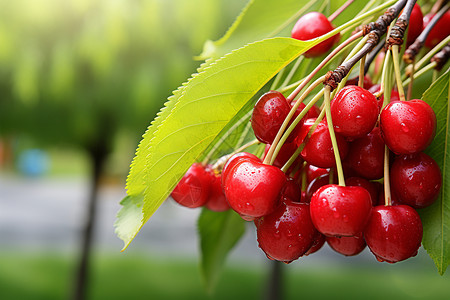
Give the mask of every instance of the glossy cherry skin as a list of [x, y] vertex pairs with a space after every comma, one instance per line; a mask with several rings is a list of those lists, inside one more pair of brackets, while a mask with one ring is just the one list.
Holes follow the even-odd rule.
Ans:
[[376, 187], [374, 183], [367, 180], [363, 178], [357, 177], [349, 177], [351, 178], [346, 178], [345, 181], [347, 186], [359, 186], [367, 190], [371, 196], [372, 206], [376, 206], [378, 201], [378, 196], [379, 192]]
[[326, 240], [329, 246], [335, 251], [343, 255], [348, 256], [354, 256], [360, 253], [366, 248], [366, 244], [361, 232], [358, 236], [346, 237], [326, 237]]
[[[392, 88], [390, 98], [390, 102], [400, 100], [400, 97], [398, 91]], [[379, 92], [381, 86], [379, 85], [381, 84], [376, 84], [367, 90], [373, 94]], [[377, 101], [379, 110], [380, 112], [383, 107], [384, 97], [384, 95], [381, 95], [381, 97], [377, 98]]]
[[305, 256], [312, 254], [316, 252], [322, 248], [325, 243], [326, 239], [326, 237], [322, 234], [320, 232], [316, 231], [316, 235], [315, 235], [313, 244], [311, 247], [304, 255]]
[[227, 201], [222, 188], [221, 179], [221, 175], [216, 173], [211, 169], [206, 168], [207, 172], [209, 172], [210, 178], [210, 190], [209, 195], [207, 201], [204, 206], [211, 211], [221, 212], [231, 209]]
[[322, 175], [329, 174], [330, 170], [325, 168], [320, 168], [316, 166], [309, 164], [307, 164], [306, 167], [306, 173], [307, 183], [309, 183], [315, 179], [316, 178]]
[[400, 203], [409, 205], [415, 208], [424, 208], [434, 203], [439, 194], [442, 183], [441, 172], [439, 166], [431, 157], [424, 153], [420, 153], [415, 155], [405, 155], [396, 157], [390, 169], [391, 188], [395, 193]]
[[287, 177], [287, 181], [285, 187], [285, 188], [282, 194], [283, 199], [289, 199], [295, 202], [302, 202], [302, 195], [301, 186], [297, 179], [292, 177]]
[[[330, 182], [329, 173], [321, 175], [317, 177], [310, 182], [307, 187], [306, 190], [304, 201], [309, 203], [311, 200], [312, 196], [317, 190], [323, 186], [330, 184]], [[336, 180], [331, 183], [337, 182], [337, 178], [334, 179]]]
[[[368, 75], [365, 75], [363, 79], [363, 88], [367, 90], [373, 86], [374, 85], [372, 81]], [[347, 80], [346, 84], [344, 85], [349, 86], [358, 86], [359, 78], [360, 77], [358, 77], [351, 79]]]
[[252, 113], [251, 124], [256, 137], [260, 141], [267, 144], [271, 144], [273, 141], [283, 122], [288, 115], [291, 108], [284, 95], [277, 91], [269, 91], [260, 98], [255, 105]]
[[267, 215], [274, 211], [279, 204], [281, 195], [286, 183], [286, 176], [281, 170], [273, 166], [264, 164], [260, 162], [252, 160], [243, 160], [238, 162], [229, 170], [227, 178], [225, 180], [224, 191], [228, 202], [232, 209], [242, 216], [255, 217], [259, 217]]
[[[429, 48], [433, 48], [435, 46], [439, 43], [449, 35], [450, 35], [450, 26], [447, 25], [450, 24], [450, 11], [447, 11], [435, 25], [431, 30], [425, 41], [425, 46]], [[434, 15], [426, 15], [424, 18], [424, 27], [426, 27], [431, 20]]]
[[193, 208], [199, 207], [204, 205], [207, 201], [209, 196], [210, 190], [210, 185], [211, 177], [202, 165], [198, 163], [194, 163], [188, 170], [181, 180], [172, 192], [171, 195], [174, 200], [181, 205], [186, 207]]
[[379, 128], [375, 127], [370, 133], [349, 143], [349, 150], [345, 160], [346, 167], [348, 167], [359, 176], [371, 180], [376, 180], [383, 177], [384, 167], [384, 158], [385, 144]]
[[[334, 156], [333, 148], [331, 139], [327, 124], [321, 121], [309, 139], [306, 139], [306, 143], [301, 153], [302, 158], [309, 163], [316, 166], [323, 168], [330, 168], [335, 166], [336, 162]], [[348, 150], [348, 144], [346, 140], [340, 135], [336, 133], [336, 139], [341, 159], [344, 159], [347, 154]]]
[[287, 200], [282, 203], [273, 213], [261, 218], [257, 223], [257, 238], [259, 246], [266, 254], [269, 258], [289, 263], [303, 255], [312, 247], [317, 230], [314, 227], [311, 220], [309, 209], [309, 204], [295, 202]]
[[367, 90], [357, 86], [344, 86], [336, 95], [331, 102], [331, 114], [335, 131], [346, 137], [353, 139], [364, 136], [374, 128], [378, 118], [378, 105], [376, 97]]
[[367, 244], [372, 253], [376, 256], [378, 260], [393, 263], [407, 259], [416, 255], [421, 244], [423, 232], [421, 219], [415, 209], [406, 205], [387, 206], [381, 205], [373, 208], [369, 221], [364, 232], [364, 237]]
[[224, 186], [226, 177], [228, 176], [228, 172], [230, 171], [235, 164], [243, 159], [248, 159], [257, 161], [261, 162], [261, 160], [256, 156], [250, 153], [244, 152], [240, 152], [231, 156], [226, 162], [222, 170], [221, 178], [222, 186], [223, 188]]
[[[316, 38], [325, 34], [329, 32], [335, 28], [328, 19], [322, 14], [318, 12], [310, 12], [300, 17], [294, 26], [291, 33], [292, 38], [304, 41]], [[340, 34], [338, 34], [320, 43], [304, 53], [304, 56], [309, 58], [312, 57], [317, 57], [322, 55], [329, 51], [333, 46], [340, 38]]]
[[418, 99], [407, 101], [395, 101], [390, 103], [381, 111], [380, 118], [380, 127], [384, 141], [391, 151], [397, 154], [413, 154], [423, 151], [432, 141], [434, 137], [436, 129], [436, 116], [432, 108], [425, 102]]
[[407, 45], [409, 45], [413, 43], [423, 30], [423, 15], [420, 6], [417, 4], [415, 4], [411, 13], [408, 27], [407, 40]]
[[313, 195], [310, 203], [311, 217], [314, 224], [318, 231], [327, 236], [355, 236], [362, 232], [368, 220], [372, 207], [372, 203], [369, 192], [363, 188], [358, 186], [341, 186], [333, 184], [326, 185], [318, 189]]

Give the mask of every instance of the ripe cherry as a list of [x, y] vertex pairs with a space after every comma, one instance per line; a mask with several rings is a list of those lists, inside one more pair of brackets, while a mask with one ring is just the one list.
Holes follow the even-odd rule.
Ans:
[[329, 169], [321, 168], [315, 166], [310, 164], [307, 164], [306, 167], [306, 173], [307, 183], [309, 183], [313, 181], [316, 178], [322, 175], [329, 174], [330, 170]]
[[[290, 142], [292, 143], [284, 143], [275, 159], [273, 163], [273, 165], [279, 168], [282, 168], [295, 152], [296, 151], [298, 147], [296, 143], [294, 142]], [[303, 161], [300, 155], [299, 155], [293, 164], [294, 165], [301, 164]], [[267, 155], [267, 151], [268, 152], [271, 145], [267, 144], [265, 148], [264, 156], [265, 155]]]
[[417, 99], [407, 101], [394, 101], [388, 104], [382, 111], [380, 115], [380, 128], [386, 145], [396, 154], [411, 154], [423, 151], [432, 141], [434, 137], [436, 128], [436, 116], [432, 108], [424, 101]]
[[286, 183], [286, 176], [281, 170], [273, 166], [264, 164], [256, 160], [242, 159], [235, 164], [228, 172], [224, 186], [224, 190], [226, 198], [232, 209], [242, 216], [255, 217], [259, 217], [267, 215], [274, 211], [280, 202], [280, 197]]
[[423, 28], [423, 15], [420, 6], [416, 3], [413, 8], [411, 13], [408, 27], [407, 42], [408, 45], [412, 44], [420, 34], [422, 32]]
[[301, 186], [297, 179], [292, 177], [287, 177], [287, 181], [285, 187], [285, 188], [282, 194], [283, 199], [287, 198], [295, 202], [302, 202], [302, 195]]
[[343, 255], [348, 256], [354, 256], [360, 253], [365, 249], [366, 245], [365, 241], [361, 233], [357, 236], [345, 237], [326, 237], [326, 240], [329, 246], [335, 251]]
[[316, 231], [313, 244], [309, 250], [304, 254], [306, 256], [314, 253], [321, 249], [324, 244], [326, 240], [326, 237], [322, 234], [320, 232]]
[[[318, 12], [310, 12], [300, 17], [294, 26], [291, 33], [292, 38], [304, 41], [316, 38], [325, 34], [329, 32], [335, 28], [328, 19], [322, 14]], [[304, 53], [304, 56], [309, 58], [312, 57], [317, 57], [328, 52], [339, 39], [341, 34], [338, 34], [320, 43]]]
[[178, 203], [186, 207], [193, 208], [199, 207], [204, 205], [207, 201], [209, 196], [210, 190], [210, 185], [211, 177], [202, 165], [198, 163], [194, 163], [188, 170], [174, 189], [171, 194], [172, 198]]
[[368, 219], [372, 207], [372, 203], [369, 192], [363, 188], [358, 186], [341, 186], [333, 184], [326, 185], [318, 189], [312, 196], [310, 205], [311, 213], [311, 218], [317, 230], [327, 236], [355, 236], [363, 231]]
[[376, 180], [383, 177], [384, 165], [384, 158], [385, 144], [379, 128], [375, 127], [370, 133], [349, 143], [349, 151], [346, 157], [345, 162], [346, 166], [359, 176], [371, 180]]
[[206, 208], [212, 211], [220, 212], [225, 211], [231, 209], [227, 201], [222, 188], [221, 179], [221, 175], [214, 172], [214, 170], [210, 169], [209, 170], [207, 166], [207, 172], [209, 172], [210, 178], [210, 190], [207, 202], [205, 204]]
[[377, 188], [374, 183], [367, 180], [363, 178], [357, 177], [349, 177], [351, 178], [346, 178], [345, 181], [347, 186], [359, 186], [367, 190], [371, 196], [372, 206], [376, 206], [378, 201], [378, 196], [379, 192]]
[[391, 187], [392, 191], [396, 194], [400, 203], [409, 205], [415, 208], [424, 208], [434, 203], [439, 194], [442, 182], [440, 169], [438, 165], [431, 157], [424, 153], [420, 153], [415, 155], [405, 155], [397, 157], [394, 161], [390, 169]]
[[[400, 100], [400, 97], [398, 91], [392, 88], [390, 98], [390, 102]], [[380, 91], [381, 86], [380, 84], [376, 84], [367, 90], [370, 92], [373, 94], [374, 94]], [[380, 96], [382, 97], [377, 98], [377, 100], [379, 111], [382, 109], [384, 100], [384, 94]]]
[[336, 95], [331, 102], [331, 114], [335, 131], [346, 137], [353, 139], [364, 136], [374, 128], [378, 118], [378, 107], [377, 100], [374, 95], [365, 89], [357, 86], [344, 86]]
[[423, 231], [421, 219], [415, 209], [406, 205], [387, 206], [381, 205], [373, 208], [369, 221], [364, 232], [364, 237], [369, 248], [379, 261], [384, 261], [393, 263], [407, 259], [416, 255], [421, 244]]
[[[271, 144], [273, 141], [283, 122], [289, 113], [291, 107], [283, 95], [277, 91], [269, 91], [262, 96], [257, 102], [254, 107], [251, 120], [251, 124], [256, 137], [260, 141], [267, 144]], [[292, 141], [296, 136], [291, 134], [292, 138], [288, 142]]]
[[[330, 168], [336, 165], [331, 138], [330, 135], [327, 124], [321, 121], [309, 139], [306, 139], [306, 143], [301, 153], [302, 158], [309, 163], [316, 166], [323, 168]], [[336, 133], [336, 138], [341, 159], [344, 159], [347, 154], [348, 150], [348, 144], [343, 137]], [[300, 132], [302, 132], [305, 126], [303, 126]], [[305, 121], [305, 125], [308, 123]]]
[[261, 161], [258, 157], [250, 153], [244, 152], [240, 152], [231, 156], [226, 162], [223, 168], [221, 177], [222, 187], [224, 187], [225, 182], [226, 178], [228, 175], [229, 170], [233, 169], [232, 168], [235, 164], [243, 159], [248, 159], [257, 161]]
[[309, 210], [309, 204], [290, 201], [286, 200], [271, 214], [263, 217], [258, 221], [254, 223], [257, 225], [257, 237], [259, 246], [266, 254], [269, 258], [289, 263], [303, 255], [312, 247], [317, 232], [312, 223]]
[[[425, 46], [429, 48], [433, 48], [435, 46], [439, 43], [449, 35], [450, 35], [450, 27], [447, 25], [450, 24], [450, 11], [447, 11], [435, 25], [431, 30], [425, 41]], [[429, 14], [424, 17], [423, 24], [425, 28], [431, 20], [434, 16], [435, 15], [429, 15]]]

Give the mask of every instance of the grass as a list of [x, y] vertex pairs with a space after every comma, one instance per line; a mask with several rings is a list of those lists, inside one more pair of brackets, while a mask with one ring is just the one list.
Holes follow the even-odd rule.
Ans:
[[[211, 296], [205, 293], [196, 260], [189, 259], [185, 260], [179, 258], [175, 260], [152, 258], [148, 255], [126, 254], [107, 254], [97, 253], [93, 258], [93, 266], [90, 279], [89, 299], [137, 299], [184, 299], [188, 300], [233, 299], [264, 299], [268, 265], [241, 264], [231, 263], [227, 264], [215, 293]], [[450, 294], [450, 285], [449, 276], [440, 277], [434, 269], [414, 268], [399, 268], [385, 264], [379, 268], [352, 265], [343, 267], [329, 266], [314, 268], [308, 267], [303, 269], [300, 262], [284, 268], [284, 289], [285, 299], [441, 299], [447, 299]], [[2, 253], [0, 257], [0, 299], [16, 300], [61, 299], [69, 299], [74, 259], [66, 255]]]

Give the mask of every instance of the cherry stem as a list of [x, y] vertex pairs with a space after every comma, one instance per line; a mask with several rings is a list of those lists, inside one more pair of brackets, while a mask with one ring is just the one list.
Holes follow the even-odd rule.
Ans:
[[315, 96], [305, 107], [301, 112], [294, 120], [290, 125], [286, 131], [286, 129], [290, 120], [299, 106], [308, 95], [318, 86], [323, 82], [325, 76], [322, 76], [309, 86], [308, 88], [295, 103], [291, 109], [288, 115], [283, 122], [282, 125], [273, 141], [265, 158], [264, 163], [271, 162], [268, 164], [273, 164], [273, 163], [281, 148], [284, 143], [291, 133], [295, 128], [302, 118], [306, 115], [308, 111], [320, 98], [320, 96]]
[[328, 21], [331, 22], [343, 12], [349, 6], [355, 1], [353, 0], [348, 0], [339, 8], [331, 15], [328, 17]]
[[[431, 63], [427, 65], [421, 69], [415, 72], [413, 78], [413, 79], [417, 79], [418, 78], [430, 70], [435, 68], [437, 65], [437, 63], [435, 62], [431, 62]], [[411, 81], [411, 79], [410, 77], [403, 81], [403, 86], [404, 86], [408, 85]]]
[[331, 100], [330, 97], [331, 91], [331, 87], [325, 85], [324, 99], [326, 115], [327, 122], [330, 135], [332, 143], [333, 149], [334, 154], [336, 162], [336, 167], [338, 175], [338, 184], [341, 186], [345, 186], [345, 180], [341, 161], [339, 151], [335, 134], [331, 115], [331, 111], [330, 104]]
[[301, 192], [305, 192], [307, 188], [307, 163], [306, 160], [303, 164], [301, 176]]
[[364, 55], [360, 61], [359, 75], [358, 86], [362, 88], [364, 88], [364, 82], [365, 66], [366, 54], [365, 57]]
[[415, 61], [414, 59], [411, 65], [412, 65], [412, 71], [410, 75], [409, 74], [410, 83], [408, 85], [407, 95], [407, 99], [408, 101], [411, 100], [412, 95], [412, 91], [414, 79], [414, 69]]
[[390, 80], [392, 75], [391, 68], [391, 61], [390, 63], [391, 57], [391, 51], [387, 51], [386, 54], [383, 67], [383, 73], [381, 85], [381, 89], [383, 90], [384, 99], [383, 101], [382, 108], [383, 108], [390, 102], [390, 98], [392, 89], [392, 81]]
[[329, 184], [333, 184], [334, 182], [334, 168], [330, 168], [329, 171]]
[[[279, 89], [281, 90], [281, 89], [285, 88], [287, 84], [291, 81], [298, 68], [303, 61], [304, 60], [304, 56], [302, 54], [296, 61], [294, 65], [287, 76], [282, 84]], [[308, 66], [307, 65], [306, 70], [311, 63], [312, 61], [312, 60], [308, 60]], [[303, 77], [302, 75], [301, 77]]]
[[279, 83], [282, 77], [283, 76], [286, 69], [284, 68], [279, 72], [278, 73], [270, 88], [270, 90], [275, 90]]
[[399, 62], [399, 46], [397, 45], [392, 45], [391, 50], [393, 58], [394, 70], [397, 85], [399, 96], [401, 101], [405, 101], [405, 94], [404, 89], [402, 83], [400, 67]]
[[[437, 53], [443, 48], [450, 42], [450, 36], [448, 36], [442, 41], [434, 47], [434, 48], [427, 52], [427, 54], [415, 64], [414, 71], [416, 71], [419, 69], [426, 63]], [[412, 71], [412, 67], [408, 66], [406, 69], [406, 75], [409, 75]]]
[[386, 145], [385, 147], [384, 158], [384, 184], [385, 202], [385, 206], [391, 206], [392, 204], [391, 198], [390, 183], [389, 164], [389, 153], [390, 155], [389, 149]]
[[381, 50], [382, 49], [383, 49], [385, 45], [385, 41], [383, 38], [378, 44], [367, 56], [364, 68], [366, 74], [368, 72], [371, 64], [375, 59]]

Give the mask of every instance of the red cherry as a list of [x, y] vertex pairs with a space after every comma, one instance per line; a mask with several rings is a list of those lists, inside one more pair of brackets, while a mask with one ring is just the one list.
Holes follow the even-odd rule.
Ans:
[[367, 190], [369, 193], [371, 197], [372, 205], [373, 206], [377, 205], [379, 192], [374, 184], [374, 183], [362, 178], [358, 177], [349, 177], [351, 178], [346, 178], [345, 181], [347, 186], [359, 186]]
[[335, 251], [346, 256], [354, 256], [358, 254], [363, 251], [366, 246], [365, 241], [361, 232], [358, 236], [344, 237], [326, 237], [326, 240], [330, 247]]
[[[450, 27], [447, 25], [450, 24], [450, 11], [447, 11], [435, 25], [431, 30], [425, 41], [425, 46], [429, 48], [433, 48], [435, 46], [443, 40], [449, 35], [450, 35]], [[427, 15], [424, 17], [423, 24], [425, 28], [431, 20], [434, 15]]]
[[[368, 75], [365, 75], [363, 79], [363, 88], [367, 90], [373, 86], [374, 85], [372, 81]], [[359, 79], [357, 76], [356, 78], [350, 79], [346, 82], [345, 86], [357, 86], [359, 81]]]
[[369, 248], [379, 261], [385, 261], [393, 263], [407, 259], [416, 255], [421, 244], [423, 231], [421, 219], [416, 211], [412, 207], [405, 205], [386, 206], [381, 205], [373, 208], [369, 221], [364, 232], [364, 237]]
[[[378, 198], [377, 205], [385, 205], [385, 199], [384, 184], [378, 194]], [[395, 194], [391, 188], [391, 204], [392, 206], [400, 204], [398, 200], [396, 195]]]
[[346, 166], [359, 176], [371, 180], [376, 180], [383, 177], [384, 167], [384, 160], [385, 144], [379, 128], [375, 127], [370, 133], [365, 136], [352, 141], [349, 145], [349, 151], [346, 157], [345, 162]]
[[227, 201], [222, 188], [221, 179], [221, 175], [217, 174], [212, 170], [207, 168], [207, 172], [209, 172], [210, 178], [210, 191], [207, 202], [205, 204], [206, 208], [212, 211], [220, 212], [225, 211], [231, 209]]
[[[251, 120], [251, 124], [256, 137], [260, 141], [267, 144], [271, 144], [273, 141], [283, 122], [289, 113], [291, 107], [283, 95], [277, 91], [269, 91], [262, 96], [257, 102], [254, 107]], [[296, 136], [291, 134], [288, 142], [292, 141]]]
[[335, 131], [342, 135], [353, 139], [364, 136], [374, 128], [378, 118], [378, 107], [377, 100], [373, 94], [363, 88], [356, 86], [344, 86], [336, 95], [331, 102], [331, 114]]
[[310, 206], [312, 220], [317, 230], [327, 236], [355, 236], [363, 231], [369, 217], [372, 206], [369, 192], [363, 188], [358, 186], [342, 186], [331, 184], [319, 188], [312, 196]]
[[397, 157], [394, 161], [390, 169], [391, 187], [392, 191], [394, 191], [400, 203], [409, 205], [415, 208], [424, 208], [434, 203], [439, 194], [442, 182], [440, 169], [437, 163], [429, 156], [424, 153], [420, 153], [415, 155], [405, 155]]
[[410, 17], [408, 28], [407, 41], [407, 45], [409, 45], [413, 43], [423, 30], [423, 15], [420, 6], [417, 4], [415, 4], [412, 10]]
[[284, 173], [279, 169], [273, 166], [264, 164], [254, 160], [241, 160], [234, 165], [228, 172], [228, 176], [225, 180], [224, 190], [226, 198], [232, 209], [241, 215], [251, 217], [259, 217], [267, 215], [274, 211], [279, 204], [281, 193], [285, 187], [286, 177]]
[[260, 248], [265, 252], [268, 257], [272, 259], [289, 263], [303, 255], [310, 249], [314, 242], [314, 238], [317, 231], [312, 224], [309, 209], [309, 204], [295, 202], [287, 200], [280, 205], [273, 213], [261, 218], [257, 223], [257, 237]]
[[[311, 200], [312, 195], [321, 187], [330, 184], [330, 182], [329, 173], [321, 175], [320, 176], [312, 180], [308, 185], [306, 191], [305, 197], [304, 201], [309, 203]], [[335, 177], [333, 182], [337, 182], [337, 176], [333, 176]]]
[[178, 203], [186, 207], [193, 208], [199, 207], [204, 205], [208, 199], [210, 191], [210, 183], [211, 177], [202, 165], [198, 163], [194, 163], [188, 170], [174, 189], [171, 194], [172, 198]]
[[[400, 100], [400, 97], [398, 91], [394, 89], [391, 90], [390, 102]], [[380, 84], [376, 84], [367, 90], [370, 92], [373, 94], [374, 94], [380, 91], [381, 86]], [[379, 110], [380, 112], [382, 108], [384, 100], [384, 95], [383, 95], [379, 98], [377, 98], [377, 102]]]
[[250, 153], [244, 152], [240, 152], [231, 156], [226, 162], [223, 168], [221, 178], [222, 187], [224, 187], [225, 182], [226, 178], [228, 175], [229, 170], [233, 169], [232, 168], [235, 164], [243, 159], [248, 159], [257, 161], [261, 161], [258, 157]]
[[320, 232], [316, 231], [316, 235], [315, 235], [313, 244], [311, 247], [304, 255], [305, 256], [312, 254], [316, 252], [321, 249], [324, 244], [326, 240], [326, 237], [322, 234]]
[[391, 151], [397, 154], [410, 154], [417, 153], [424, 150], [432, 141], [434, 137], [436, 128], [436, 116], [432, 108], [425, 102], [418, 99], [407, 101], [395, 101], [388, 104], [382, 111], [380, 117], [380, 128], [385, 142]]
[[[323, 168], [330, 168], [335, 166], [336, 162], [334, 156], [333, 148], [331, 139], [327, 124], [321, 121], [309, 139], [307, 139], [305, 146], [301, 153], [302, 158], [309, 163], [316, 166]], [[336, 138], [341, 159], [344, 159], [347, 154], [348, 150], [348, 144], [343, 137], [336, 133]]]
[[283, 198], [286, 198], [291, 200], [295, 202], [302, 202], [302, 194], [301, 187], [297, 179], [296, 179], [292, 177], [287, 177], [287, 180], [285, 188], [283, 192]]
[[322, 175], [329, 174], [330, 170], [325, 168], [320, 168], [316, 166], [309, 164], [307, 164], [306, 167], [306, 173], [307, 183], [309, 183], [313, 181], [316, 178]]
[[[300, 17], [294, 26], [291, 33], [292, 38], [304, 41], [316, 38], [325, 34], [333, 30], [334, 27], [328, 19], [322, 14], [318, 12], [310, 12]], [[338, 34], [320, 43], [304, 53], [305, 57], [317, 57], [322, 55], [329, 51], [332, 47], [340, 38], [340, 34]]]

